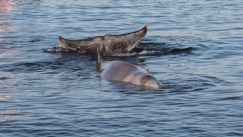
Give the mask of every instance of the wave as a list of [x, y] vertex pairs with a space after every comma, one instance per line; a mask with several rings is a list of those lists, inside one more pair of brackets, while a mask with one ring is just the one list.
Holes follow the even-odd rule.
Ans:
[[54, 53], [66, 52], [70, 52], [71, 50], [60, 47], [53, 47], [51, 48], [47, 48], [43, 49], [43, 52]]
[[[191, 51], [197, 49], [194, 47], [186, 47], [185, 45], [175, 44], [158, 43], [154, 43], [150, 42], [151, 43], [140, 43], [140, 45], [131, 51], [126, 53], [117, 53], [110, 56], [119, 56], [117, 57], [126, 56], [149, 56], [158, 55], [173, 54], [190, 53]], [[54, 53], [71, 52], [72, 52], [71, 50], [60, 47], [53, 47], [51, 48], [47, 48], [43, 49], [43, 52]]]

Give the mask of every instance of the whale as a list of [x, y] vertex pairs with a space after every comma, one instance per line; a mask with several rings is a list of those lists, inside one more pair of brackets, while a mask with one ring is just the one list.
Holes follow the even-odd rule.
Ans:
[[96, 47], [99, 47], [99, 51], [104, 55], [113, 55], [117, 53], [125, 53], [130, 51], [134, 49], [143, 39], [147, 33], [148, 29], [148, 26], [145, 26], [139, 30], [132, 32], [124, 34], [114, 35], [110, 35], [98, 36], [90, 38], [77, 40], [72, 40], [66, 39], [60, 36], [59, 35], [58, 40], [59, 42], [61, 47], [69, 50], [78, 52], [84, 54], [91, 54], [95, 55], [96, 53]]
[[136, 85], [145, 87], [147, 89], [158, 89], [162, 87], [162, 83], [153, 76], [146, 70], [143, 69], [128, 62], [122, 61], [103, 61], [102, 57], [100, 54], [98, 46], [97, 48], [97, 56], [96, 69], [96, 73], [103, 79], [105, 79], [109, 81], [123, 82], [130, 83]]

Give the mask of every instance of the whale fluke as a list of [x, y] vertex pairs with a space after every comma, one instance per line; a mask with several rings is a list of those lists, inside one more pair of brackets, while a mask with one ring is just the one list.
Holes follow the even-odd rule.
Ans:
[[98, 36], [91, 38], [84, 39], [78, 40], [69, 40], [64, 38], [60, 36], [59, 37], [58, 39], [61, 46], [61, 47], [75, 51], [80, 53], [91, 54], [96, 54], [96, 48], [99, 44], [99, 50], [102, 54], [107, 55], [112, 55], [116, 53], [121, 53], [128, 52], [135, 48], [143, 39], [147, 33], [148, 29], [148, 26], [144, 26], [143, 28], [137, 31], [129, 33], [117, 35], [110, 35]]

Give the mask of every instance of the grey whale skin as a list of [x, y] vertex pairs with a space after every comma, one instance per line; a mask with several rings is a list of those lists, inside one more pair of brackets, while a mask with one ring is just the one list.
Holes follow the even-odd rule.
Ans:
[[116, 81], [132, 83], [132, 84], [137, 85], [143, 86], [150, 89], [158, 89], [162, 87], [162, 85], [159, 80], [158, 80], [147, 72], [147, 71], [141, 68], [127, 62], [123, 61], [103, 61], [103, 60], [100, 55], [99, 50], [97, 47], [97, 56], [96, 71], [101, 77], [101, 78], [112, 81]]
[[110, 35], [98, 36], [90, 38], [78, 40], [69, 40], [64, 38], [60, 36], [59, 37], [58, 39], [61, 47], [67, 49], [81, 53], [88, 54], [96, 54], [96, 47], [99, 46], [99, 50], [102, 54], [103, 55], [112, 55], [116, 53], [125, 53], [130, 51], [136, 47], [143, 39], [147, 33], [148, 29], [148, 26], [144, 26], [143, 28], [137, 31], [129, 33], [117, 35]]

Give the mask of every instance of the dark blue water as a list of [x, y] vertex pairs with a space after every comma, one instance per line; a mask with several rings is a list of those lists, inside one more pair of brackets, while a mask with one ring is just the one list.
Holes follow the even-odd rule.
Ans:
[[[243, 136], [243, 2], [239, 0], [223, 1], [195, 0], [180, 0], [144, 1], [140, 0], [126, 1], [118, 1], [106, 0], [102, 1], [52, 0], [0, 0], [0, 136], [6, 137], [21, 136], [100, 136], [104, 137], [109, 136], [181, 136], [186, 137], [191, 136], [214, 137]], [[122, 83], [112, 83], [98, 77], [95, 72], [96, 55], [83, 55], [78, 53], [59, 50], [59, 44], [57, 39], [59, 35], [71, 39], [78, 39], [107, 34], [119, 34], [136, 31], [145, 25], [149, 25], [149, 32], [143, 41], [133, 52], [112, 57], [104, 57], [105, 60], [124, 60], [149, 70], [152, 74], [163, 83], [163, 88], [158, 90], [142, 90], [135, 86]]]

